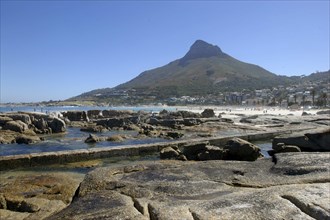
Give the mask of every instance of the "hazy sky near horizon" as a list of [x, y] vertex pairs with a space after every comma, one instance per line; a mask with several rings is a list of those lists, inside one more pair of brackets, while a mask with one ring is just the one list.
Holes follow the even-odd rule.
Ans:
[[0, 102], [30, 102], [66, 99], [94, 89], [112, 87], [130, 80], [144, 71], [165, 65], [173, 60], [183, 57], [195, 40], [201, 39], [219, 47], [226, 53], [242, 61], [258, 65], [278, 75], [307, 75], [316, 71], [324, 71], [329, 69], [329, 1], [168, 1], [22, 1], [11, 1], [1, 0], [1, 49]]

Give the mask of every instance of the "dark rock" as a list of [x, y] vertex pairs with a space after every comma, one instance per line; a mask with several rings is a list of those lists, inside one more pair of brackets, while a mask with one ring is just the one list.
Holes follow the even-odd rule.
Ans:
[[111, 118], [107, 119], [97, 120], [96, 123], [97, 125], [101, 125], [107, 128], [113, 129], [114, 128], [122, 128], [124, 126], [129, 124], [129, 122], [123, 118]]
[[202, 117], [206, 118], [210, 118], [215, 117], [215, 114], [213, 109], [206, 109], [201, 113]]
[[194, 126], [198, 125], [202, 123], [202, 120], [195, 118], [186, 118], [183, 120], [183, 124], [186, 126]]
[[321, 149], [319, 150], [326, 151], [330, 151], [330, 129], [319, 132], [309, 133], [305, 134], [305, 135], [308, 139], [310, 142], [314, 143]]
[[33, 120], [33, 124], [36, 128], [40, 130], [44, 130], [48, 129], [48, 125], [46, 121], [42, 118], [38, 119]]
[[53, 133], [58, 133], [65, 132], [66, 130], [66, 125], [64, 121], [58, 118], [53, 118], [53, 120], [52, 120], [48, 123], [49, 127], [50, 128], [51, 128]]
[[89, 136], [85, 141], [85, 143], [95, 143], [100, 141], [100, 138], [97, 136], [93, 134], [89, 134]]
[[100, 110], [88, 110], [87, 113], [87, 117], [90, 119], [97, 119], [101, 117], [102, 117], [102, 111]]
[[306, 112], [304, 112], [303, 111], [302, 116], [305, 116], [312, 115]]
[[169, 131], [171, 132], [167, 132], [166, 136], [174, 139], [178, 139], [184, 136], [184, 134], [176, 131]]
[[63, 113], [63, 116], [67, 118], [71, 121], [89, 121], [87, 114], [85, 111], [68, 111]]
[[323, 114], [327, 115], [330, 115], [330, 110], [322, 110], [324, 111], [319, 111], [315, 114], [320, 115], [325, 115]]
[[41, 141], [41, 139], [37, 136], [19, 135], [21, 136], [17, 136], [16, 139], [16, 143], [21, 144], [33, 144]]
[[190, 160], [198, 160], [198, 154], [199, 154], [206, 151], [209, 144], [209, 142], [205, 141], [207, 142], [203, 142], [197, 143], [187, 144], [183, 146], [183, 153], [189, 161]]
[[224, 158], [225, 152], [220, 148], [216, 146], [207, 145], [205, 150], [198, 154], [198, 160], [204, 161], [205, 160], [222, 160]]
[[321, 130], [306, 134], [301, 134], [285, 135], [273, 138], [272, 146], [275, 147], [279, 143], [283, 143], [286, 145], [293, 145], [298, 147], [303, 151], [330, 151], [330, 130], [329, 129], [325, 130]]
[[229, 160], [251, 161], [254, 161], [263, 156], [260, 152], [260, 148], [257, 146], [251, 143], [239, 138], [232, 138], [234, 139], [228, 141], [225, 146], [224, 149], [226, 152], [226, 159]]
[[286, 145], [283, 143], [278, 143], [277, 145], [273, 147], [274, 152], [273, 150], [272, 154], [277, 153], [293, 152], [301, 152], [300, 148], [296, 146], [290, 145]]

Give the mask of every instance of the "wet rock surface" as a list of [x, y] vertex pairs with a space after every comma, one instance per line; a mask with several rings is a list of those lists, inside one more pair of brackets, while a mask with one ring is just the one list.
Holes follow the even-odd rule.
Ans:
[[330, 170], [329, 153], [284, 153], [275, 155], [275, 163], [270, 159], [260, 159], [254, 162], [234, 161], [210, 161], [204, 162], [167, 160], [155, 162], [141, 162], [134, 165], [112, 168], [98, 168], [86, 175], [73, 202], [68, 207], [47, 219], [185, 219], [330, 219], [329, 193], [330, 179], [328, 174]]

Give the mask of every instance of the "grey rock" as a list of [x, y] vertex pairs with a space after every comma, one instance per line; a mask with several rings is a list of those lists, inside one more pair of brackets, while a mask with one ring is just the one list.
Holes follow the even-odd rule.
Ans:
[[216, 117], [213, 109], [206, 109], [201, 113], [202, 117], [207, 118], [209, 118]]
[[234, 139], [228, 141], [225, 146], [224, 149], [226, 152], [226, 159], [231, 160], [240, 160], [253, 161], [263, 156], [262, 155], [259, 147], [242, 139], [238, 138], [232, 138]]
[[163, 159], [177, 159], [179, 157], [180, 153], [176, 150], [171, 147], [165, 147], [167, 148], [163, 148], [160, 152], [160, 158]]
[[69, 207], [54, 215], [49, 219], [88, 219], [92, 218], [103, 219], [249, 219], [329, 219], [330, 215], [329, 195], [328, 190], [330, 186], [329, 167], [329, 153], [318, 154], [314, 153], [307, 154], [303, 153], [283, 153], [276, 156], [276, 165], [269, 159], [262, 159], [254, 162], [236, 161], [225, 161], [217, 160], [204, 162], [188, 161], [184, 162], [178, 161], [145, 162], [126, 167], [98, 168], [88, 173], [81, 184], [75, 200]]

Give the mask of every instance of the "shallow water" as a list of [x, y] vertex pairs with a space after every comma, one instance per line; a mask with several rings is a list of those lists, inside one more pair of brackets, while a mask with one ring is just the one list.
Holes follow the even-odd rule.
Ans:
[[[52, 152], [69, 150], [88, 149], [98, 147], [103, 147], [120, 146], [127, 145], [144, 144], [151, 143], [169, 141], [164, 139], [158, 138], [130, 139], [127, 139], [120, 142], [113, 142], [105, 141], [92, 144], [88, 144], [83, 141], [89, 136], [89, 132], [81, 132], [79, 128], [68, 128], [67, 133], [63, 134], [56, 134], [44, 136], [45, 140], [41, 142], [34, 144], [29, 145], [23, 144], [0, 144], [0, 156], [25, 154], [47, 152]], [[137, 135], [137, 131], [110, 131], [96, 134], [98, 136], [110, 136], [120, 134], [128, 135], [133, 137]]]

